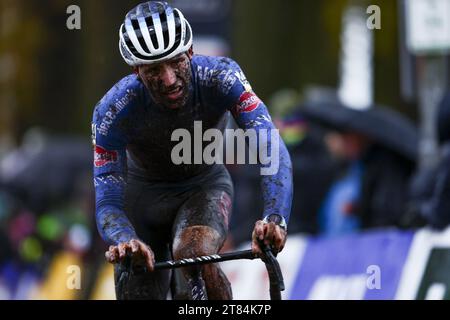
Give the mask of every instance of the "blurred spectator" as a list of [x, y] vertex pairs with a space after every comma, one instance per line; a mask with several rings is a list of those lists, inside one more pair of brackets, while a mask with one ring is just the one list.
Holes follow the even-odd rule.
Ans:
[[440, 104], [436, 119], [437, 130], [441, 151], [441, 159], [436, 167], [427, 169], [417, 173], [411, 188], [411, 196], [410, 213], [413, 217], [415, 213], [434, 229], [443, 229], [450, 225], [450, 90], [445, 96]]
[[362, 192], [358, 210], [361, 217], [362, 228], [388, 227], [392, 226], [402, 228], [406, 228], [417, 227], [412, 220], [411, 222], [405, 214], [407, 205], [408, 187], [410, 183], [411, 176], [415, 168], [415, 162], [379, 145], [376, 144], [371, 146], [362, 159], [365, 169], [362, 181]]
[[366, 111], [353, 110], [336, 103], [324, 103], [306, 104], [302, 109], [302, 114], [312, 122], [323, 125], [331, 131], [325, 135], [325, 142], [330, 152], [340, 163], [340, 173], [336, 178], [329, 190], [319, 214], [320, 228], [322, 233], [332, 236], [367, 228], [395, 226], [400, 227], [409, 227], [405, 220], [407, 193], [410, 178], [415, 166], [415, 158], [417, 151], [417, 133], [414, 126], [401, 116], [381, 107], [374, 107]]
[[326, 143], [330, 152], [338, 161], [342, 163], [340, 175], [337, 176], [324, 200], [319, 216], [320, 232], [327, 235], [339, 235], [359, 229], [361, 225], [361, 219], [356, 214], [356, 204], [361, 198], [363, 165], [361, 159], [369, 144], [367, 138], [357, 133], [351, 132], [330, 132], [324, 136]]
[[407, 186], [414, 166], [411, 161], [374, 142], [369, 138], [361, 133], [349, 131], [331, 132], [325, 138], [330, 151], [341, 163], [341, 175], [337, 177], [324, 201], [320, 216], [321, 231], [328, 235], [337, 235], [362, 229], [369, 228], [394, 226], [401, 227], [407, 227], [404, 222], [405, 205], [407, 197]]

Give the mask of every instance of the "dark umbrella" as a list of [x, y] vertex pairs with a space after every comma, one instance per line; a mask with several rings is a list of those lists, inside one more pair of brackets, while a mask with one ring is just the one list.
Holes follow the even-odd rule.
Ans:
[[308, 120], [315, 122], [338, 131], [351, 131], [363, 134], [370, 138], [376, 143], [387, 148], [396, 153], [412, 161], [416, 161], [418, 153], [418, 131], [415, 125], [408, 119], [399, 113], [385, 107], [377, 105], [367, 110], [357, 110], [346, 107], [339, 103], [327, 103], [307, 103], [299, 107], [299, 113]]
[[18, 170], [10, 173], [7, 178], [4, 176], [0, 177], [3, 186], [6, 190], [15, 195], [35, 209], [42, 209], [52, 202], [67, 199], [73, 192], [79, 179], [86, 175], [90, 172], [92, 163], [92, 150], [88, 140], [69, 137], [63, 137], [59, 138], [53, 138], [46, 142], [43, 148], [38, 152], [30, 155], [21, 150], [15, 151], [15, 157], [24, 161]]

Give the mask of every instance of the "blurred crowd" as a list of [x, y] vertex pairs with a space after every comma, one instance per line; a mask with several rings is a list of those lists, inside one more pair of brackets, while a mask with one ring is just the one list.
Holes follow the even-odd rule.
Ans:
[[[373, 228], [396, 228], [411, 229], [429, 226], [435, 229], [444, 229], [450, 222], [450, 93], [442, 100], [436, 122], [442, 156], [435, 168], [418, 168], [418, 136], [416, 126], [403, 116], [384, 107], [376, 106], [364, 111], [352, 110], [332, 99], [308, 102], [298, 105], [298, 96], [286, 91], [273, 101], [274, 119], [291, 153], [295, 190], [289, 233], [332, 237]], [[99, 237], [95, 225], [93, 188], [91, 178], [92, 151], [88, 138], [52, 137], [34, 128], [24, 136], [20, 147], [0, 157], [0, 264], [0, 299], [94, 298], [98, 285], [99, 277], [105, 274], [103, 253], [106, 246]], [[230, 225], [230, 234], [224, 250], [230, 250], [248, 241], [255, 221], [260, 218], [262, 207], [259, 170], [255, 165], [229, 165], [235, 187], [235, 203]], [[83, 284], [82, 290], [62, 292], [58, 289], [67, 277], [67, 271], [60, 266], [81, 265]], [[64, 278], [55, 278], [55, 274], [62, 274]]]
[[[404, 116], [384, 106], [374, 106], [364, 111], [354, 110], [342, 105], [334, 98], [303, 103], [292, 108], [283, 116], [275, 120], [283, 138], [289, 148], [293, 164], [294, 190], [293, 206], [289, 226], [289, 234], [300, 233], [330, 237], [377, 228], [415, 229], [428, 226], [436, 230], [442, 230], [450, 224], [450, 165], [450, 91], [441, 102], [436, 117], [436, 134], [439, 138], [440, 152], [439, 160], [434, 167], [421, 167], [418, 162], [419, 156], [419, 133], [416, 125]], [[262, 209], [262, 202], [252, 200], [261, 198], [260, 188], [256, 187], [259, 181], [258, 172], [254, 167], [234, 166], [229, 168], [235, 183], [235, 204], [231, 224], [230, 247], [248, 240], [248, 234]]]
[[[55, 262], [65, 259], [73, 260], [73, 265], [82, 265], [85, 260], [91, 265], [101, 256], [93, 252], [100, 243], [96, 235], [91, 172], [91, 149], [87, 140], [70, 137], [51, 137], [37, 129], [31, 129], [24, 137], [20, 147], [2, 157], [0, 164], [0, 236], [2, 243], [0, 251], [0, 299], [41, 299], [52, 298], [56, 291], [45, 287], [51, 284], [50, 274], [56, 266]], [[90, 277], [89, 273], [97, 268], [85, 268], [82, 277]], [[66, 270], [58, 270], [60, 274], [67, 275]], [[43, 285], [45, 279], [47, 284]]]

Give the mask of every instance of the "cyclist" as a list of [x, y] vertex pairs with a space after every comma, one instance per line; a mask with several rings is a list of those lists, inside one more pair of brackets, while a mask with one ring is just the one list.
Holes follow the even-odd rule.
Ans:
[[[165, 299], [170, 286], [170, 271], [153, 271], [155, 260], [179, 259], [218, 253], [226, 238], [233, 197], [233, 186], [229, 175], [223, 164], [175, 164], [171, 157], [173, 149], [177, 143], [171, 139], [174, 130], [182, 128], [194, 133], [194, 121], [201, 121], [203, 131], [213, 128], [224, 129], [230, 112], [241, 129], [269, 130], [274, 128], [266, 107], [253, 91], [238, 64], [229, 58], [193, 55], [193, 30], [180, 11], [163, 2], [150, 1], [140, 4], [128, 13], [120, 29], [119, 51], [126, 63], [135, 71], [121, 80], [107, 93], [95, 107], [92, 124], [94, 149], [94, 182], [96, 190], [96, 220], [101, 237], [111, 245], [105, 255], [108, 261], [115, 265], [116, 294], [118, 298], [139, 299]], [[252, 237], [252, 251], [261, 255], [257, 240], [263, 240], [277, 251], [281, 251], [285, 244], [292, 197], [292, 177], [290, 157], [283, 142], [279, 138], [279, 169], [274, 175], [260, 176], [265, 206], [261, 221], [256, 222]], [[230, 284], [218, 265], [207, 265], [200, 269], [190, 268], [182, 271], [192, 291], [200, 284], [209, 299], [232, 299]], [[137, 265], [142, 264], [142, 272], [132, 273], [125, 288], [116, 286], [126, 269], [124, 262], [128, 254]], [[272, 139], [258, 139], [258, 146], [270, 148]]]

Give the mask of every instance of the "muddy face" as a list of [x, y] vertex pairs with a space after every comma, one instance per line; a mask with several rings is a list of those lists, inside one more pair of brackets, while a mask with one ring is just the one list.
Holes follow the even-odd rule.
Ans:
[[154, 101], [158, 104], [170, 109], [178, 109], [185, 105], [189, 97], [189, 88], [191, 83], [192, 75], [190, 65], [190, 61], [192, 57], [192, 50], [189, 50], [187, 53], [183, 53], [169, 60], [154, 64], [145, 65], [139, 66], [136, 70], [140, 78], [149, 91]]

